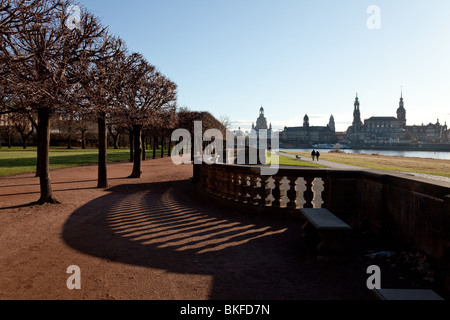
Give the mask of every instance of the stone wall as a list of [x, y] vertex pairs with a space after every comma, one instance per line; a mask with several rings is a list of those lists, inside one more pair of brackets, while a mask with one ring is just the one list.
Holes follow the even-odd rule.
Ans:
[[446, 183], [431, 183], [419, 178], [411, 177], [400, 174], [388, 174], [371, 171], [349, 171], [318, 169], [281, 168], [276, 176], [260, 176], [260, 168], [253, 166], [222, 165], [218, 164], [209, 166], [204, 164], [195, 166], [194, 173], [199, 187], [212, 196], [257, 212], [285, 213], [300, 216], [299, 208], [325, 207], [346, 222], [355, 227], [367, 227], [369, 231], [392, 242], [406, 244], [420, 251], [436, 261], [447, 279], [450, 290], [450, 188]]

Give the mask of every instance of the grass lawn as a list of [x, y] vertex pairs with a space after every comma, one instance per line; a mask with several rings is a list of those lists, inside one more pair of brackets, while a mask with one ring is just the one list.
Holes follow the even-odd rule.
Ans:
[[[279, 165], [282, 166], [296, 166], [301, 167], [320, 168], [324, 168], [324, 166], [315, 163], [311, 163], [306, 161], [299, 160], [285, 156], [280, 155], [279, 158]], [[270, 163], [270, 158], [269, 160], [269, 165]], [[270, 156], [270, 154], [267, 155]]]
[[293, 166], [306, 167], [319, 168], [323, 168], [324, 166], [315, 163], [311, 163], [306, 161], [299, 160], [292, 158], [284, 156], [280, 156], [280, 165], [285, 166]]
[[[3, 147], [0, 150], [0, 176], [9, 176], [18, 174], [35, 172], [36, 168], [36, 162], [37, 152], [35, 147], [31, 147], [25, 151], [21, 148], [14, 148], [10, 149]], [[88, 165], [92, 165], [98, 163], [98, 149], [89, 149], [85, 150], [79, 149], [73, 149], [69, 150], [65, 148], [50, 148], [50, 169], [55, 169]], [[120, 162], [129, 160], [130, 153], [129, 149], [118, 149], [120, 150], [108, 149], [108, 162]], [[148, 157], [152, 156], [152, 151], [147, 151], [147, 155]], [[156, 153], [160, 156], [160, 151]]]
[[[377, 169], [394, 171], [409, 172], [428, 174], [450, 177], [450, 160], [429, 159], [421, 158], [414, 158], [394, 156], [387, 156], [376, 154], [364, 154], [330, 153], [322, 153], [321, 159], [335, 162], [373, 169]], [[305, 157], [309, 157], [310, 153], [300, 152], [288, 152], [288, 153]]]

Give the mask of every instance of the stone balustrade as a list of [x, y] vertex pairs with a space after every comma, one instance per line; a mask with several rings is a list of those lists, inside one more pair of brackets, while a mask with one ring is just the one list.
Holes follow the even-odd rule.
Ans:
[[201, 171], [200, 182], [206, 192], [220, 198], [251, 205], [263, 207], [296, 209], [305, 208], [320, 208], [324, 206], [326, 202], [326, 196], [325, 187], [327, 179], [327, 172], [318, 170], [303, 171], [299, 176], [299, 172], [282, 170], [275, 176], [261, 176], [258, 168], [249, 168], [249, 167], [218, 165], [211, 166], [203, 165]]
[[325, 208], [356, 229], [365, 228], [376, 235], [380, 235], [392, 241], [399, 242], [420, 250], [436, 261], [443, 268], [447, 283], [450, 289], [450, 187], [448, 183], [432, 182], [419, 178], [393, 173], [381, 173], [373, 171], [347, 171], [337, 170], [282, 167], [275, 176], [262, 176], [260, 167], [218, 164], [212, 165], [201, 164], [194, 167], [194, 180], [200, 190], [225, 203], [249, 210], [292, 214], [300, 216], [300, 208]]

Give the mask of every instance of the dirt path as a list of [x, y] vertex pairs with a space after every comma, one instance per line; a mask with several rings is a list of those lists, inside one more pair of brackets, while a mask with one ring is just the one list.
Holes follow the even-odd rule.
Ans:
[[[131, 163], [113, 164], [109, 166], [110, 189], [96, 190], [97, 167], [93, 166], [58, 170], [51, 173], [55, 195], [64, 204], [38, 207], [25, 206], [39, 198], [38, 181], [32, 174], [0, 179], [0, 299], [26, 300], [30, 299], [83, 300], [113, 299], [130, 300], [174, 300], [271, 299], [275, 300], [346, 299], [372, 299], [366, 287], [366, 263], [361, 259], [336, 265], [319, 264], [306, 250], [299, 235], [300, 221], [249, 215], [218, 207], [213, 203], [196, 195], [190, 180], [192, 173], [192, 166], [174, 166], [168, 158], [144, 162], [142, 180], [131, 180], [126, 178], [131, 172]], [[65, 284], [69, 276], [66, 272], [71, 264], [81, 267], [81, 290], [69, 290]]]

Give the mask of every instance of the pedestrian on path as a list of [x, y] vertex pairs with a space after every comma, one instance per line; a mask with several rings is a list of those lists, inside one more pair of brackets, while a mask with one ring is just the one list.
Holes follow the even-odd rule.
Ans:
[[317, 151], [313, 150], [311, 155], [312, 157], [312, 161], [314, 161], [316, 156], [316, 152]]
[[317, 150], [316, 155], [317, 160], [318, 162], [321, 155], [319, 151], [318, 152]]

